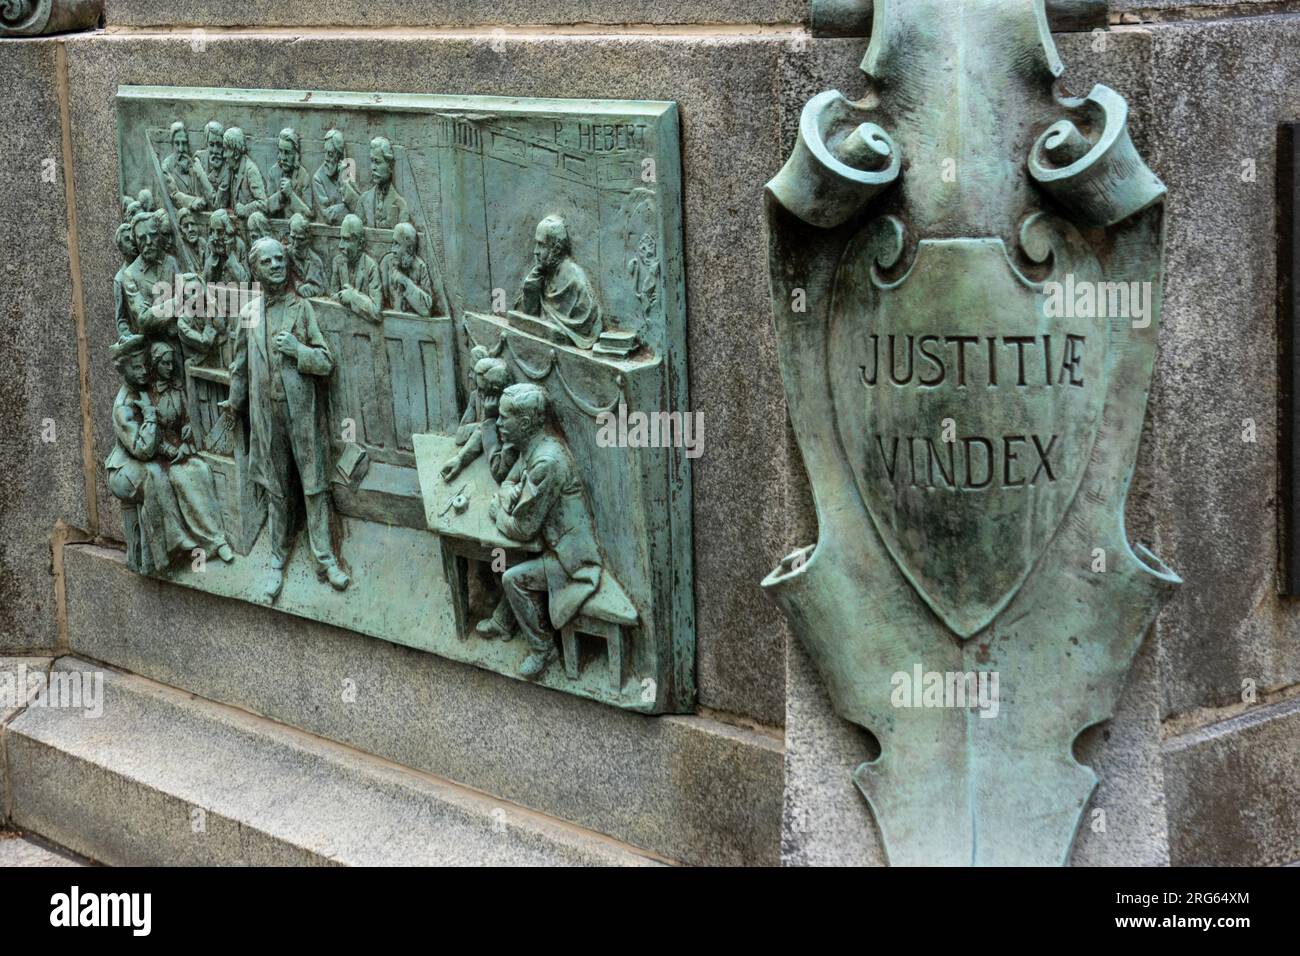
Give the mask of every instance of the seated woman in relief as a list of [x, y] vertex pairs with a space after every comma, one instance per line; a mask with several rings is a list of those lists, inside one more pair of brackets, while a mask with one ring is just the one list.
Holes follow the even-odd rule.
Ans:
[[175, 347], [166, 342], [156, 342], [151, 346], [150, 357], [153, 370], [151, 397], [157, 421], [157, 455], [167, 476], [177, 507], [174, 513], [183, 521], [180, 538], [191, 543], [189, 550], [200, 547], [209, 555], [215, 554], [224, 562], [233, 561], [233, 552], [227, 543], [217, 502], [215, 484], [210, 468], [198, 454], [186, 412], [186, 394], [178, 375]]

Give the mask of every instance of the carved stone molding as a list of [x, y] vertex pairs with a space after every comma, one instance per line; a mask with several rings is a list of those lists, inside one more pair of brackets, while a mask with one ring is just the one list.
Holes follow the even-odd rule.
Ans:
[[[869, 36], [871, 29], [874, 0], [811, 0], [811, 29], [815, 35], [835, 37]], [[1058, 32], [1084, 31], [1106, 27], [1108, 20], [1109, 0], [1047, 0], [1046, 9], [1048, 20], [1052, 30]]]

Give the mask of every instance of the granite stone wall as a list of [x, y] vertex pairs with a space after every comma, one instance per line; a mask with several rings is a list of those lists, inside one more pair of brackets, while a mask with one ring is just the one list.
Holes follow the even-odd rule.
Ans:
[[82, 452], [82, 406], [79, 379], [78, 321], [75, 315], [69, 256], [69, 224], [59, 91], [62, 49], [57, 41], [42, 40], [0, 40], [0, 61], [14, 89], [5, 123], [0, 126], [0, 167], [3, 171], [3, 213], [0, 217], [0, 281], [3, 323], [0, 339], [0, 406], [6, 410], [6, 426], [0, 430], [0, 637], [0, 653], [53, 649], [59, 637], [53, 567], [53, 542], [58, 522], [88, 529], [94, 505], [87, 500]]

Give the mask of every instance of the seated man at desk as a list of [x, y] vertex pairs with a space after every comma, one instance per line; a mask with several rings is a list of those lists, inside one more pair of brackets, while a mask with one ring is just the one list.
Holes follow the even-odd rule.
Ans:
[[497, 426], [502, 442], [518, 450], [519, 456], [489, 507], [489, 515], [502, 535], [517, 542], [537, 540], [543, 547], [540, 555], [507, 569], [502, 580], [505, 595], [528, 640], [529, 654], [519, 669], [519, 676], [536, 680], [558, 656], [554, 632], [566, 626], [601, 585], [602, 561], [593, 518], [578, 467], [566, 442], [545, 430], [550, 405], [547, 393], [539, 384], [521, 383], [506, 388], [499, 403]]
[[512, 447], [508, 453], [501, 445], [497, 426], [500, 399], [503, 393], [513, 382], [513, 377], [504, 359], [487, 357], [481, 350], [476, 350], [474, 370], [475, 388], [471, 395], [455, 439], [461, 450], [442, 466], [441, 474], [444, 481], [450, 482], [483, 453], [488, 455], [491, 476], [499, 483], [505, 479], [514, 463], [517, 453]]
[[[485, 350], [475, 349], [474, 375], [476, 387], [470, 396], [467, 409], [455, 437], [459, 450], [440, 469], [442, 480], [450, 483], [471, 463], [483, 455], [487, 456], [489, 471], [493, 480], [499, 484], [507, 477], [518, 456], [516, 448], [502, 446], [497, 425], [500, 398], [505, 389], [513, 383], [513, 377], [504, 359], [487, 357]], [[503, 591], [492, 614], [479, 622], [475, 630], [479, 638], [509, 641], [513, 638], [518, 625]], [[493, 587], [498, 576], [484, 564], [479, 567]]]
[[566, 223], [559, 215], [550, 215], [540, 222], [535, 233], [534, 267], [523, 280], [516, 306], [517, 310], [529, 316], [536, 316], [560, 332], [578, 348], [591, 349], [599, 339], [602, 329], [602, 315], [586, 273], [573, 258], [571, 242]]

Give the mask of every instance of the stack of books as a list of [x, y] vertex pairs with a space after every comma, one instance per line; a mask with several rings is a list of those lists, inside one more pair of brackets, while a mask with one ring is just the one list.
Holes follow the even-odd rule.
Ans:
[[622, 358], [626, 358], [636, 351], [640, 344], [636, 333], [632, 331], [615, 330], [611, 329], [602, 332], [592, 350], [593, 354], [607, 355]]

